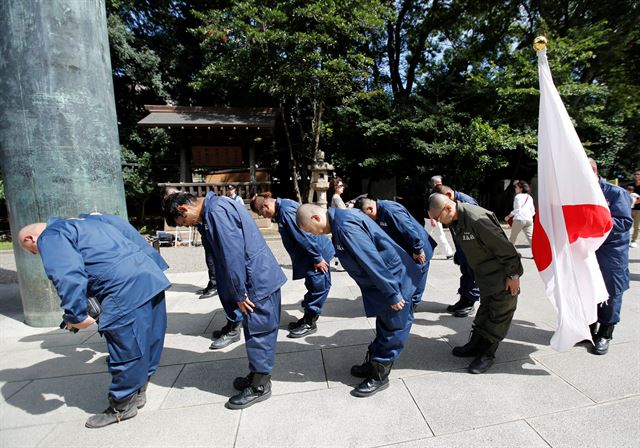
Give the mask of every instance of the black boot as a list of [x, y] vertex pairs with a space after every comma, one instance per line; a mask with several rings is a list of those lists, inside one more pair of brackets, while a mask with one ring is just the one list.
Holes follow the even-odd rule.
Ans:
[[350, 372], [352, 376], [359, 378], [367, 378], [371, 370], [370, 353], [369, 349], [366, 354], [364, 363], [360, 365], [356, 365], [352, 366]]
[[253, 380], [254, 374], [254, 372], [250, 372], [247, 376], [243, 377], [236, 377], [233, 382], [233, 386], [236, 390], [241, 391], [250, 386]]
[[387, 388], [389, 385], [389, 380], [388, 378], [394, 362], [386, 363], [382, 363], [371, 361], [370, 364], [370, 369], [368, 377], [354, 389], [352, 390], [351, 394], [357, 397], [367, 397]]
[[91, 416], [84, 425], [88, 428], [100, 428], [132, 418], [136, 416], [138, 411], [137, 405], [137, 393], [135, 393], [119, 401], [109, 397], [109, 401], [110, 405], [103, 413]]
[[209, 348], [213, 350], [214, 349], [220, 349], [226, 347], [231, 344], [240, 340], [241, 321], [236, 323], [227, 320], [227, 324], [220, 330], [214, 331], [212, 334], [212, 342]]
[[615, 327], [615, 325], [601, 325], [594, 340], [595, 347], [594, 345], [593, 353], [599, 355], [603, 355], [607, 354], [609, 348], [609, 344]]
[[147, 400], [146, 395], [146, 391], [149, 383], [148, 382], [141, 388], [140, 388], [136, 396], [136, 406], [138, 409], [142, 409], [146, 404]]
[[595, 343], [598, 330], [598, 322], [594, 322], [593, 324], [589, 325], [590, 332], [592, 341]]
[[449, 305], [446, 310], [451, 313], [456, 317], [466, 317], [473, 312], [475, 301], [462, 297], [453, 305]]
[[479, 345], [483, 338], [478, 333], [472, 332], [471, 336], [468, 342], [463, 346], [459, 346], [452, 349], [452, 354], [457, 357], [468, 357], [477, 356], [479, 353]]
[[495, 353], [498, 347], [499, 342], [492, 343], [489, 341], [483, 338], [479, 345], [479, 354], [471, 363], [468, 368], [469, 373], [478, 374], [484, 373], [487, 370], [493, 365], [495, 357]]
[[[225, 405], [228, 409], [243, 409], [261, 401], [268, 399], [271, 395], [271, 374], [251, 372], [247, 378], [250, 378], [250, 383], [238, 394], [231, 397]], [[235, 388], [237, 379], [239, 384], [242, 379], [237, 377], [234, 381], [234, 386]]]
[[289, 324], [289, 329], [290, 331], [288, 335], [289, 338], [298, 338], [317, 332], [317, 327], [316, 322], [320, 315], [310, 311], [305, 311], [304, 316], [293, 325]]

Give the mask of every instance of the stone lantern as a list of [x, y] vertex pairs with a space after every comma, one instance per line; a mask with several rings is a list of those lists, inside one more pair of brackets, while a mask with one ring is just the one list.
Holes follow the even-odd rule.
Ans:
[[[317, 150], [314, 164], [309, 166], [308, 168], [311, 172], [311, 181], [308, 199], [309, 204], [312, 202], [325, 208], [327, 207], [327, 200], [326, 193], [329, 188], [329, 182], [328, 177], [330, 172], [334, 169], [332, 165], [324, 161], [324, 152], [320, 150]], [[314, 202], [314, 192], [316, 195], [316, 199]]]

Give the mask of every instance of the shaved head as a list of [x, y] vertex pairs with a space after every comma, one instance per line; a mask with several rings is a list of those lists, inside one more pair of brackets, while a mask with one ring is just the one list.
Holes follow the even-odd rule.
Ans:
[[21, 229], [18, 234], [18, 240], [21, 248], [33, 254], [38, 254], [37, 240], [40, 235], [46, 228], [46, 223], [39, 222], [37, 223], [29, 224]]
[[443, 194], [439, 193], [433, 193], [429, 198], [428, 202], [429, 208], [428, 212], [430, 217], [444, 224], [448, 224], [457, 218], [457, 207], [456, 203]]
[[330, 226], [328, 220], [328, 211], [323, 207], [313, 204], [303, 204], [298, 209], [296, 215], [296, 220], [298, 227], [304, 231], [317, 235], [330, 233]]
[[438, 193], [446, 195], [448, 197], [453, 200], [454, 196], [455, 193], [453, 189], [448, 186], [442, 184], [438, 184], [433, 189], [435, 193]]
[[358, 208], [368, 216], [376, 221], [377, 218], [377, 205], [376, 201], [368, 198], [362, 198], [357, 200], [354, 208]]

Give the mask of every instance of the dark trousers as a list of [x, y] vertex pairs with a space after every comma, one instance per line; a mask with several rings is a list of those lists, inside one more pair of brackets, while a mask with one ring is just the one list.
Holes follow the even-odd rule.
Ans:
[[622, 293], [618, 294], [619, 295], [610, 296], [608, 300], [598, 305], [598, 323], [605, 325], [614, 325], [620, 322], [620, 313], [622, 302]]
[[412, 298], [412, 302], [415, 306], [422, 301], [422, 297], [424, 293], [426, 286], [429, 269], [430, 261], [426, 261], [424, 265], [420, 266], [422, 276], [421, 277], [420, 282]]
[[109, 353], [109, 371], [112, 376], [112, 380], [109, 390], [109, 396], [116, 400], [121, 400], [137, 392], [157, 370], [162, 352], [167, 323], [166, 308], [164, 291], [135, 310], [124, 318], [101, 330], [106, 340]]
[[473, 324], [473, 332], [492, 342], [498, 342], [504, 339], [510, 327], [513, 316], [517, 306], [517, 296], [512, 296], [509, 291], [501, 291], [491, 295], [481, 296], [480, 305], [477, 311]]
[[376, 337], [369, 347], [371, 360], [382, 363], [388, 363], [393, 361], [398, 358], [403, 349], [408, 338], [413, 320], [413, 308], [410, 303], [406, 303], [403, 309], [399, 311], [394, 311], [389, 306], [389, 311], [380, 313], [376, 317]]
[[331, 276], [330, 271], [325, 272], [317, 271], [310, 271], [305, 277], [305, 286], [307, 290], [302, 302], [302, 307], [306, 310], [320, 315], [323, 306], [328, 296], [331, 286]]
[[[461, 298], [476, 302], [480, 299], [480, 291], [475, 281], [475, 275], [468, 262], [461, 248], [454, 238], [454, 243], [456, 250], [453, 260], [455, 264], [459, 266], [461, 274], [458, 292]], [[451, 228], [452, 233], [454, 232]]]
[[458, 291], [458, 293], [461, 297], [471, 301], [476, 301], [480, 300], [480, 291], [475, 282], [475, 276], [469, 264], [465, 261], [459, 265], [461, 274], [460, 281], [460, 285]]
[[249, 368], [251, 372], [262, 373], [271, 373], [274, 365], [276, 348], [277, 334], [280, 321], [281, 301], [281, 292], [279, 288], [278, 290], [269, 296], [263, 299], [254, 301], [255, 308], [252, 313], [248, 313], [244, 316], [243, 327], [246, 349], [249, 362]]
[[213, 251], [207, 238], [203, 234], [202, 239], [202, 243], [205, 253], [205, 259], [208, 271], [209, 280], [207, 288], [211, 288], [216, 286], [216, 279], [215, 272]]

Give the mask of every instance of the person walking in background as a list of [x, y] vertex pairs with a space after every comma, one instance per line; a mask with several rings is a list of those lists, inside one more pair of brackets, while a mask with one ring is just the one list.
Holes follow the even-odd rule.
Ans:
[[505, 217], [505, 221], [511, 222], [511, 232], [509, 240], [514, 246], [518, 235], [522, 230], [530, 246], [531, 245], [533, 232], [533, 221], [535, 213], [535, 207], [533, 199], [530, 195], [530, 188], [527, 182], [521, 181], [517, 181], [514, 186], [516, 194], [514, 198], [513, 209], [510, 214]]
[[[425, 218], [425, 228], [430, 235], [436, 242], [438, 246], [444, 248], [446, 259], [451, 259], [454, 255], [454, 250], [449, 243], [441, 223], [431, 218]], [[431, 177], [430, 182], [431, 192], [433, 192], [435, 187], [442, 184], [442, 177], [438, 175]]]
[[598, 321], [590, 326], [594, 344], [593, 353], [599, 355], [607, 354], [615, 326], [620, 320], [620, 315], [623, 293], [630, 287], [629, 258], [629, 246], [630, 236], [629, 231], [632, 225], [631, 208], [631, 200], [626, 191], [619, 187], [606, 182], [603, 178], [599, 176], [596, 162], [590, 158], [589, 162], [603, 192], [611, 213], [613, 227], [603, 244], [596, 251], [596, 256], [609, 296], [607, 301], [598, 304]]
[[244, 206], [244, 200], [237, 194], [237, 190], [235, 186], [235, 185], [230, 184], [226, 186], [226, 196], [237, 202], [243, 206]]
[[250, 203], [251, 210], [263, 218], [275, 219], [284, 246], [291, 258], [293, 280], [304, 278], [307, 291], [301, 304], [304, 309], [304, 316], [296, 322], [291, 322], [288, 327], [290, 338], [298, 338], [317, 332], [316, 322], [321, 314], [322, 307], [328, 296], [331, 285], [331, 278], [329, 262], [334, 256], [335, 252], [331, 242], [327, 237], [313, 235], [303, 231], [296, 225], [296, 213], [300, 203], [288, 199], [274, 198], [269, 191], [255, 196]]
[[635, 248], [637, 247], [637, 241], [640, 231], [640, 169], [637, 169], [634, 173], [634, 182], [628, 186], [633, 187], [633, 191], [637, 196], [632, 204], [633, 231], [630, 242], [630, 247]]

